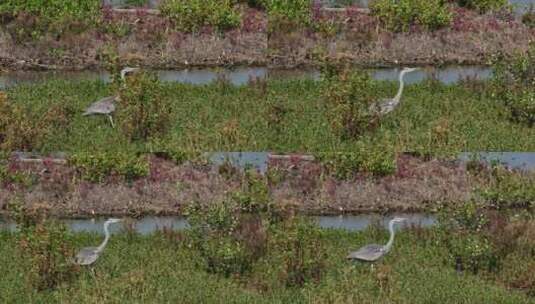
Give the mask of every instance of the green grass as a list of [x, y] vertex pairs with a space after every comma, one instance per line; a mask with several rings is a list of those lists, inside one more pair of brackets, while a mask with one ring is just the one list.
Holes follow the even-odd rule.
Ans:
[[[318, 285], [306, 285], [302, 288], [277, 288], [261, 292], [244, 276], [240, 278], [227, 278], [207, 273], [197, 266], [201, 262], [197, 253], [178, 242], [172, 242], [161, 235], [143, 236], [124, 234], [112, 237], [108, 247], [94, 267], [95, 277], [89, 269], [83, 269], [78, 278], [54, 291], [36, 292], [27, 289], [24, 284], [24, 275], [20, 265], [20, 259], [15, 249], [15, 235], [0, 231], [0, 264], [2, 268], [0, 279], [0, 303], [122, 303], [126, 302], [141, 303], [516, 303], [535, 303], [535, 299], [528, 297], [519, 291], [509, 290], [489, 280], [466, 273], [458, 275], [453, 268], [443, 264], [444, 248], [432, 240], [426, 232], [406, 231], [399, 234], [392, 251], [373, 271], [368, 264], [352, 263], [345, 260], [346, 253], [367, 243], [385, 241], [387, 236], [385, 231], [378, 233], [371, 230], [359, 233], [351, 233], [339, 230], [327, 230], [321, 241], [328, 247], [327, 272]], [[100, 236], [78, 233], [75, 237], [76, 247], [92, 245], [102, 241]], [[248, 277], [256, 277], [254, 272]]]
[[[199, 86], [171, 83], [163, 84], [163, 97], [171, 100], [173, 112], [171, 116], [172, 125], [170, 135], [165, 140], [170, 146], [207, 151], [228, 151], [232, 150], [253, 151], [271, 150], [288, 152], [351, 151], [384, 151], [385, 147], [403, 151], [430, 153], [434, 155], [450, 155], [460, 151], [535, 151], [535, 129], [510, 121], [508, 111], [501, 103], [460, 85], [445, 86], [428, 83], [408, 86], [403, 94], [402, 103], [394, 112], [385, 117], [378, 128], [359, 139], [342, 141], [332, 132], [327, 115], [326, 103], [321, 97], [321, 91], [317, 82], [306, 80], [289, 81], [272, 81], [268, 83], [268, 94], [262, 94], [259, 88], [222, 86], [215, 84]], [[62, 151], [69, 152], [93, 150], [112, 151], [137, 151], [149, 149], [146, 142], [129, 142], [119, 129], [111, 129], [106, 117], [84, 117], [80, 115], [84, 108], [97, 99], [111, 94], [108, 85], [98, 81], [67, 82], [63, 81], [51, 81], [40, 85], [21, 86], [8, 90], [9, 99], [15, 103], [24, 104], [37, 113], [44, 113], [52, 101], [68, 104], [78, 111], [74, 116], [68, 127], [55, 130], [43, 140], [44, 144], [32, 148], [38, 151]], [[384, 82], [379, 85], [378, 98], [390, 97], [395, 94], [396, 84]], [[285, 110], [278, 121], [277, 128], [267, 122], [272, 114], [273, 104], [281, 105]]]

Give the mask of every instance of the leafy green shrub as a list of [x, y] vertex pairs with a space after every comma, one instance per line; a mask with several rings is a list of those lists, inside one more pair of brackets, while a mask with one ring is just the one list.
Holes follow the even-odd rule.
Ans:
[[55, 288], [62, 284], [66, 283], [73, 279], [79, 271], [79, 267], [72, 262], [72, 258], [74, 254], [71, 237], [65, 226], [55, 221], [48, 219], [46, 214], [42, 208], [31, 209], [25, 208], [19, 203], [16, 202], [9, 205], [12, 216], [15, 218], [19, 229], [18, 238], [18, 245], [24, 265], [25, 273], [26, 278], [30, 286], [40, 291]]
[[60, 0], [4, 0], [0, 5], [0, 15], [8, 15], [12, 17], [20, 17], [16, 19], [26, 26], [16, 26], [14, 29], [17, 35], [29, 35], [35, 38], [40, 35], [50, 33], [60, 34], [66, 31], [82, 31], [86, 29], [97, 21], [100, 15], [101, 0], [74, 0], [70, 1]]
[[237, 2], [242, 3], [246, 3], [249, 7], [254, 8], [261, 9], [265, 9], [266, 5], [265, 7], [266, 0], [240, 0]]
[[489, 173], [485, 185], [478, 190], [481, 196], [489, 203], [496, 207], [529, 207], [535, 205], [535, 175], [526, 173], [512, 172], [500, 166], [496, 166]]
[[126, 80], [126, 84], [120, 87], [119, 92], [119, 105], [117, 115], [118, 123], [123, 133], [131, 140], [146, 139], [150, 137], [160, 137], [166, 134], [170, 126], [171, 114], [171, 102], [162, 95], [162, 88], [158, 78], [155, 74], [143, 72], [130, 76]]
[[510, 57], [503, 55], [498, 56], [494, 61], [494, 74], [492, 82], [492, 96], [504, 102], [511, 112], [511, 118], [515, 121], [532, 126], [535, 124], [535, 96], [533, 92], [532, 87], [535, 82], [535, 44], [531, 43], [529, 48], [526, 53]]
[[186, 211], [191, 228], [189, 235], [193, 247], [197, 249], [205, 262], [204, 266], [207, 271], [224, 275], [241, 274], [250, 270], [255, 261], [264, 256], [267, 240], [266, 225], [269, 218], [271, 205], [269, 201], [267, 184], [264, 178], [251, 172], [246, 172], [243, 177], [241, 190], [231, 193], [222, 201], [209, 203], [209, 205], [193, 204], [189, 206]]
[[506, 285], [516, 289], [523, 290], [531, 297], [535, 297], [535, 275], [533, 275], [535, 272], [535, 260], [533, 256], [524, 256], [516, 254], [511, 254], [504, 259], [503, 264], [503, 271], [502, 280]]
[[206, 26], [210, 26], [222, 31], [233, 28], [238, 27], [241, 21], [241, 17], [239, 12], [235, 7], [235, 0], [165, 0], [160, 4], [160, 9], [163, 15], [174, 21], [178, 30], [189, 32], [195, 32]]
[[9, 170], [9, 164], [5, 165], [0, 162], [0, 186], [4, 186], [19, 185], [24, 187], [28, 187], [32, 185], [35, 181], [34, 176], [30, 173], [26, 171], [20, 170]]
[[507, 0], [457, 0], [457, 4], [461, 7], [465, 7], [467, 8], [476, 10], [482, 13], [493, 10], [496, 10], [507, 7], [509, 3]]
[[534, 28], [535, 26], [535, 12], [531, 11], [530, 11], [522, 15], [522, 23], [530, 28]]
[[203, 164], [207, 162], [207, 160], [203, 153], [195, 149], [191, 148], [185, 148], [181, 145], [177, 144], [178, 140], [174, 140], [173, 138], [166, 137], [164, 138], [155, 138], [148, 143], [148, 152], [160, 157], [171, 160], [178, 165], [182, 164], [188, 161], [193, 162], [199, 164]]
[[430, 31], [449, 25], [452, 19], [452, 14], [449, 9], [445, 0], [401, 0], [397, 1], [387, 0], [377, 0], [370, 5], [372, 15], [378, 17], [382, 24], [389, 30], [397, 32], [408, 31], [412, 25], [418, 25]]
[[265, 5], [267, 9], [270, 27], [276, 26], [280, 24], [285, 24], [289, 22], [294, 23], [300, 25], [309, 25], [311, 21], [311, 15], [312, 1], [308, 0], [265, 0]]
[[346, 69], [337, 74], [328, 74], [324, 75], [323, 84], [323, 95], [328, 107], [328, 113], [332, 128], [334, 132], [344, 139], [353, 139], [358, 137], [368, 130], [374, 127], [378, 119], [377, 114], [371, 107], [376, 101], [375, 88], [375, 84], [368, 74], [360, 70], [350, 70]]
[[254, 214], [247, 214], [236, 200], [232, 198], [212, 203], [208, 206], [192, 205], [187, 209], [188, 220], [191, 226], [189, 234], [193, 247], [198, 250], [205, 263], [205, 269], [210, 272], [222, 274], [227, 276], [247, 272], [251, 267], [254, 261], [263, 254], [266, 239], [261, 218]]
[[323, 231], [308, 219], [303, 217], [290, 217], [272, 229], [269, 244], [269, 262], [271, 269], [266, 270], [268, 276], [272, 271], [276, 276], [278, 282], [282, 282], [288, 287], [301, 287], [305, 284], [313, 282], [316, 283], [320, 281], [327, 267], [327, 252], [322, 242]]
[[439, 229], [441, 233], [441, 241], [446, 247], [448, 251], [448, 262], [457, 267], [470, 269], [474, 274], [481, 270], [492, 271], [498, 268], [499, 259], [489, 239], [484, 233], [484, 229], [488, 222], [488, 219], [479, 206], [474, 202], [468, 202], [460, 206], [451, 206], [443, 208], [439, 215]]
[[26, 150], [39, 149], [46, 141], [47, 136], [53, 134], [58, 130], [67, 128], [72, 118], [76, 112], [72, 104], [64, 103], [51, 103], [44, 112], [36, 111], [29, 106], [24, 104], [10, 102], [5, 94], [0, 94], [0, 148], [7, 151], [18, 150]]
[[512, 117], [515, 121], [522, 122], [526, 124], [532, 128], [535, 124], [535, 92], [532, 90], [525, 90], [519, 93], [514, 97], [509, 100], [508, 105], [510, 109]]
[[69, 157], [69, 164], [75, 167], [81, 179], [93, 182], [101, 182], [107, 177], [114, 175], [119, 176], [129, 181], [148, 175], [149, 171], [149, 163], [143, 158], [127, 153], [112, 153], [90, 152], [78, 152], [80, 153], [75, 153]]
[[396, 166], [396, 159], [394, 151], [387, 149], [379, 151], [371, 151], [364, 149], [357, 152], [332, 152], [316, 153], [315, 155], [323, 165], [328, 172], [337, 178], [345, 180], [353, 178], [360, 173], [366, 173], [379, 176], [388, 175], [394, 173]]

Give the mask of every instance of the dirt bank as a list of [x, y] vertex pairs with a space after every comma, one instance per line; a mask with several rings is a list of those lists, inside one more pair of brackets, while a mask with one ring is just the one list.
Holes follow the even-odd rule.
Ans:
[[451, 27], [429, 33], [414, 26], [409, 33], [393, 33], [382, 30], [376, 19], [361, 11], [323, 11], [316, 21], [331, 25], [319, 30], [303, 29], [292, 25], [275, 27], [270, 32], [265, 12], [249, 9], [244, 13], [242, 27], [222, 34], [206, 29], [196, 34], [187, 34], [175, 31], [170, 23], [158, 14], [149, 13], [145, 10], [134, 10], [119, 12], [111, 10], [105, 12], [101, 27], [79, 34], [45, 35], [36, 40], [18, 36], [18, 30], [24, 21], [14, 19], [0, 28], [0, 66], [9, 69], [83, 69], [101, 67], [103, 63], [102, 52], [110, 46], [116, 46], [122, 61], [128, 64], [154, 68], [175, 68], [217, 66], [259, 65], [276, 67], [317, 66], [319, 56], [365, 66], [464, 64], [488, 64], [493, 54], [500, 52], [510, 53], [526, 50], [529, 41], [533, 40], [535, 31], [524, 25], [510, 14], [498, 13], [482, 15], [463, 9], [456, 9]]
[[501, 52], [508, 54], [525, 51], [529, 43], [534, 37], [535, 32], [508, 13], [492, 13], [480, 15], [472, 11], [458, 8], [454, 12], [454, 16], [451, 26], [434, 32], [426, 32], [415, 26], [407, 33], [394, 33], [382, 30], [376, 18], [363, 13], [353, 12], [323, 12], [317, 19], [327, 23], [334, 24], [339, 27], [338, 33], [334, 35], [328, 32], [304, 30], [289, 31], [284, 33], [278, 32], [271, 34], [268, 40], [271, 53], [269, 60], [273, 66], [308, 66], [316, 64], [318, 57], [326, 57], [335, 60], [366, 66], [417, 65], [468, 64], [487, 65], [494, 54]]
[[48, 33], [36, 39], [18, 36], [17, 29], [24, 24], [24, 20], [13, 20], [0, 28], [0, 65], [10, 70], [25, 69], [64, 69], [75, 70], [101, 67], [104, 63], [103, 52], [113, 46], [124, 63], [154, 68], [182, 68], [194, 66], [255, 65], [265, 65], [267, 45], [266, 35], [267, 21], [264, 13], [250, 9], [245, 12], [243, 27], [221, 34], [207, 28], [196, 34], [187, 34], [176, 31], [171, 23], [161, 16], [147, 13], [143, 10], [136, 10], [132, 13], [125, 13], [109, 10], [105, 12], [102, 23], [96, 28], [78, 34], [66, 33], [60, 36]]
[[[102, 183], [91, 183], [79, 180], [76, 170], [64, 164], [47, 161], [39, 163], [21, 163], [12, 159], [8, 167], [11, 173], [18, 172], [30, 177], [31, 186], [4, 182], [0, 194], [0, 211], [7, 212], [7, 202], [16, 197], [22, 198], [29, 206], [47, 205], [53, 214], [67, 217], [101, 215], [125, 215], [136, 216], [148, 214], [180, 214], [184, 206], [193, 201], [207, 203], [224, 198], [227, 193], [238, 190], [243, 179], [241, 174], [225, 172], [212, 167], [190, 164], [177, 165], [165, 159], [150, 157], [150, 175], [129, 184], [116, 177], [109, 177]], [[348, 181], [340, 181], [328, 176], [319, 163], [314, 161], [278, 160], [269, 163], [271, 176], [268, 180], [270, 194], [275, 203], [294, 207], [307, 214], [331, 214], [388, 211], [422, 211], [435, 209], [439, 203], [464, 201], [471, 196], [471, 182], [468, 174], [460, 165], [436, 160], [425, 161], [409, 156], [401, 156], [398, 160], [398, 169], [395, 175], [379, 178], [361, 177]]]

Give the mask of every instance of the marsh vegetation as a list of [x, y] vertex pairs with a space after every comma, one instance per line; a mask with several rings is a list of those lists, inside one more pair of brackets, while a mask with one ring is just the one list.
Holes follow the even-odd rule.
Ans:
[[[474, 158], [463, 165], [453, 161], [462, 151], [535, 151], [535, 97], [533, 93], [535, 54], [531, 14], [518, 21], [503, 0], [441, 1], [408, 0], [372, 2], [369, 14], [352, 6], [341, 12], [325, 11], [317, 1], [291, 0], [162, 1], [159, 12], [136, 9], [127, 13], [101, 5], [100, 1], [17, 1], [7, 0], [0, 3], [0, 57], [2, 66], [61, 67], [100, 66], [108, 69], [114, 80], [51, 80], [12, 87], [0, 92], [0, 213], [10, 216], [18, 225], [15, 231], [0, 231], [0, 303], [112, 302], [265, 303], [535, 303], [535, 173], [513, 170], [499, 164], [486, 165]], [[234, 86], [224, 76], [204, 85], [162, 82], [149, 68], [120, 81], [119, 70], [126, 65], [185, 66], [247, 63], [285, 65], [311, 64], [321, 66], [321, 80], [252, 78], [246, 85]], [[392, 251], [373, 266], [346, 261], [347, 253], [369, 243], [383, 243], [388, 233], [376, 224], [361, 232], [320, 228], [304, 214], [397, 210], [435, 212], [439, 223], [433, 227], [408, 226], [399, 231]], [[148, 214], [178, 214], [187, 216], [191, 228], [179, 232], [166, 229], [142, 237], [126, 224], [123, 232], [113, 236], [107, 248], [92, 267], [76, 266], [72, 259], [79, 248], [99, 243], [100, 235], [70, 232], [57, 216], [96, 215], [142, 216]], [[375, 80], [356, 64], [399, 63], [491, 62], [494, 73], [490, 81], [467, 79], [448, 85], [432, 79], [406, 86], [399, 104], [383, 116], [374, 111], [380, 99], [394, 96], [399, 83]], [[212, 168], [204, 151], [272, 151], [290, 155], [273, 160], [263, 173], [225, 163]], [[88, 105], [105, 96], [116, 96], [115, 127], [108, 125], [106, 116], [81, 116]], [[17, 157], [21, 152], [66, 153], [63, 159], [44, 158], [25, 162]], [[146, 4], [136, 0], [128, 5]]]

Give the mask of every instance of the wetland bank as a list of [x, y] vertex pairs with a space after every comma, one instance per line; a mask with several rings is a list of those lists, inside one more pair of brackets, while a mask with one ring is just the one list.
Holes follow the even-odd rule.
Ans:
[[[535, 46], [531, 44], [533, 14], [509, 12], [505, 1], [375, 1], [368, 11], [352, 7], [342, 10], [323, 9], [316, 2], [273, 0], [260, 1], [166, 0], [158, 11], [143, 9], [117, 10], [96, 1], [70, 2], [51, 0], [46, 7], [35, 1], [6, 1], [0, 4], [0, 61], [4, 71], [0, 72], [0, 246], [0, 303], [98, 302], [267, 303], [535, 303], [535, 220], [535, 178], [533, 155], [535, 144], [533, 93]], [[392, 250], [374, 266], [345, 260], [348, 253], [369, 243], [384, 244], [388, 236], [383, 224], [395, 214], [408, 217], [410, 223], [398, 229]], [[123, 218], [101, 256], [91, 268], [80, 267], [71, 261], [80, 248], [101, 243], [102, 219], [108, 216]], [[379, 114], [377, 101], [397, 94], [399, 65], [421, 67], [406, 76], [400, 102], [388, 114]], [[106, 116], [81, 116], [87, 107], [104, 96], [117, 96], [113, 127]], [[122, 79], [118, 76], [125, 65], [145, 68]], [[143, 1], [128, 1], [129, 5], [143, 5]], [[410, 9], [399, 9], [398, 2]]]
[[[486, 65], [495, 53], [502, 52], [508, 54], [526, 50], [533, 34], [528, 17], [524, 18], [505, 7], [506, 1], [491, 1], [479, 10], [469, 7], [460, 7], [455, 3], [442, 4], [438, 1], [427, 7], [408, 1], [410, 9], [403, 17], [401, 11], [382, 9], [381, 2], [370, 12], [364, 12], [354, 7], [341, 11], [332, 11], [322, 8], [320, 2], [251, 1], [229, 1], [219, 5], [212, 1], [201, 3], [187, 16], [185, 6], [176, 1], [167, 1], [157, 14], [143, 7], [127, 11], [116, 10], [109, 6], [101, 6], [100, 0], [90, 0], [86, 4], [63, 9], [60, 1], [53, 1], [48, 9], [9, 1], [0, 8], [0, 64], [7, 69], [78, 69], [97, 68], [105, 65], [105, 54], [109, 48], [115, 48], [124, 64], [164, 69], [173, 69], [198, 66], [233, 66], [256, 65], [279, 67], [316, 66], [319, 58], [326, 56], [331, 59], [369, 67], [397, 65], [478, 64]], [[64, 10], [62, 19], [55, 16], [54, 11]], [[206, 11], [217, 11], [217, 17], [210, 18]], [[408, 27], [399, 25], [400, 20], [408, 20]], [[429, 19], [418, 19], [417, 14], [424, 14]], [[477, 1], [457, 1], [461, 3], [480, 3]], [[234, 6], [227, 3], [239, 3]]]

